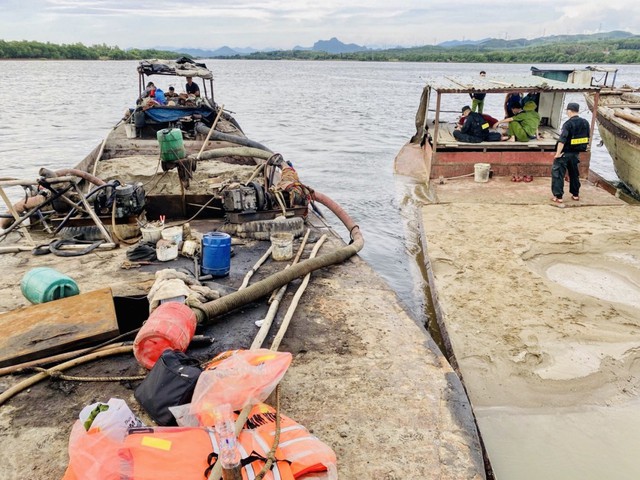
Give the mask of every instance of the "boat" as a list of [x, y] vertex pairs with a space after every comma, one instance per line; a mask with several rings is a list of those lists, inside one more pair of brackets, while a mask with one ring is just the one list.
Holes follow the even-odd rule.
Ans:
[[587, 67], [583, 69], [538, 69], [532, 66], [532, 74], [547, 78], [553, 78], [575, 84], [580, 83], [601, 86], [599, 98], [595, 97], [592, 93], [585, 93], [585, 99], [589, 110], [597, 112], [596, 118], [600, 136], [612, 159], [615, 171], [620, 180], [634, 196], [640, 197], [640, 88], [635, 88], [627, 85], [620, 87], [615, 86], [618, 69], [613, 67]]
[[[493, 175], [507, 177], [549, 177], [565, 105], [565, 94], [591, 92], [596, 99], [599, 95], [600, 87], [582, 84], [570, 84], [560, 81], [532, 76], [488, 77], [484, 78], [448, 76], [430, 81], [424, 87], [419, 107], [415, 118], [416, 132], [396, 156], [394, 163], [395, 173], [426, 181], [430, 179], [444, 179], [474, 174], [474, 165], [478, 163], [489, 164]], [[468, 102], [466, 95], [474, 92], [486, 92], [489, 97], [485, 103], [492, 102], [491, 97], [502, 100], [508, 93], [533, 94], [539, 96], [538, 112], [541, 118], [538, 138], [525, 142], [491, 142], [469, 143], [456, 140], [452, 134], [458, 120], [447, 113], [460, 111], [460, 107]], [[581, 154], [580, 176], [586, 178], [589, 170], [590, 150]], [[591, 121], [592, 134], [595, 122]]]
[[[70, 431], [83, 406], [120, 397], [148, 425], [155, 423], [133, 397], [145, 368], [131, 355], [132, 345], [118, 343], [111, 350], [118, 354], [64, 372], [72, 377], [39, 382], [22, 391], [27, 371], [7, 375], [26, 365], [40, 365], [44, 358], [92, 348], [106, 340], [128, 341], [149, 317], [149, 293], [158, 273], [172, 269], [218, 294], [191, 305], [198, 320], [199, 343], [191, 345], [186, 353], [203, 363], [220, 353], [264, 344], [293, 354], [293, 362], [281, 384], [281, 411], [309, 429], [337, 453], [337, 465], [313, 478], [414, 477], [436, 471], [449, 478], [485, 479], [481, 448], [466, 396], [454, 372], [425, 330], [404, 310], [392, 289], [357, 255], [364, 242], [357, 225], [342, 208], [304, 182], [303, 168], [267, 147], [249, 139], [213, 91], [213, 73], [204, 65], [181, 59], [175, 62], [149, 60], [138, 65], [139, 89], [131, 98], [143, 98], [150, 78], [162, 90], [165, 82], [192, 76], [202, 90], [193, 105], [162, 105], [146, 101], [129, 108], [100, 144], [73, 169], [43, 170], [37, 179], [0, 179], [11, 219], [3, 225], [1, 252], [0, 347], [0, 478], [18, 478], [37, 470], [39, 478], [61, 478], [67, 467]], [[157, 261], [138, 241], [140, 235], [160, 233], [160, 242], [177, 252], [176, 235], [183, 235], [183, 251], [191, 237], [204, 250], [208, 232], [231, 234], [233, 254], [226, 276], [215, 276], [204, 269], [204, 252], [195, 258], [189, 251], [173, 259], [168, 251]], [[31, 306], [21, 291], [21, 281], [36, 267], [50, 267], [77, 283], [81, 293]], [[269, 253], [271, 234], [289, 233], [289, 252], [303, 257], [275, 262]], [[320, 214], [335, 213], [350, 235], [348, 246]], [[78, 382], [77, 377], [106, 376], [121, 378], [110, 383]], [[19, 189], [22, 200], [10, 205], [11, 189]], [[280, 310], [269, 331], [259, 329], [255, 322], [268, 326], [280, 304]], [[371, 451], [386, 452], [372, 462]]]
[[[394, 167], [397, 174], [407, 176], [414, 198], [402, 204], [418, 210], [407, 217], [419, 219], [409, 227], [416, 229], [422, 252], [416, 259], [429, 284], [435, 318], [440, 329], [447, 358], [460, 375], [473, 410], [491, 474], [496, 480], [552, 478], [594, 480], [605, 477], [636, 478], [640, 475], [638, 464], [627, 460], [631, 452], [640, 448], [637, 438], [638, 370], [637, 328], [640, 315], [640, 253], [640, 210], [590, 180], [589, 151], [580, 154], [582, 184], [579, 199], [568, 199], [560, 205], [550, 201], [551, 166], [566, 93], [583, 93], [600, 99], [600, 87], [589, 83], [574, 84], [534, 76], [530, 79], [450, 77], [427, 82], [416, 117], [416, 133], [397, 155]], [[486, 91], [485, 110], [501, 107], [503, 97], [511, 90], [540, 92], [540, 115], [546, 119], [542, 141], [508, 144], [504, 142], [460, 143], [450, 135], [460, 105], [467, 104], [470, 91]], [[528, 182], [514, 181], [526, 174], [534, 177]]]

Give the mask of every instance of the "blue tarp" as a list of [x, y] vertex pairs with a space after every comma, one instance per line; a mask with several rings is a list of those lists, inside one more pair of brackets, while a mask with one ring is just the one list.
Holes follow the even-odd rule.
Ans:
[[174, 122], [183, 117], [195, 114], [199, 114], [208, 119], [213, 116], [213, 111], [208, 108], [195, 108], [181, 107], [175, 108], [159, 107], [155, 107], [145, 111], [146, 116], [151, 120], [159, 123]]

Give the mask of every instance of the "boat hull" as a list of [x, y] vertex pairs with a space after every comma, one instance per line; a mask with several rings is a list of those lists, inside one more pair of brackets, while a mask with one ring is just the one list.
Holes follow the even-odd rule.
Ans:
[[[602, 95], [603, 105], [598, 107], [597, 122], [601, 138], [612, 159], [615, 171], [621, 182], [636, 196], [640, 195], [640, 124], [635, 124], [615, 115], [614, 110], [615, 106], [625, 104], [619, 95], [613, 96]], [[589, 109], [593, 109], [593, 97], [587, 94], [586, 98]]]

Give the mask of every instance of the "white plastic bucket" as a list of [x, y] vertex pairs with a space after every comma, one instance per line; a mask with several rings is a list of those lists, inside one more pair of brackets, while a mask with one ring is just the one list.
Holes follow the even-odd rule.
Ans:
[[142, 241], [155, 244], [162, 238], [162, 227], [150, 226], [148, 227], [140, 227], [140, 231], [142, 235]]
[[125, 124], [124, 129], [125, 127], [125, 133], [127, 138], [132, 139], [132, 138], [136, 138], [137, 136], [136, 128], [134, 124]]
[[180, 243], [182, 239], [183, 230], [181, 226], [170, 227], [166, 228], [162, 231], [161, 235], [163, 239], [168, 240], [176, 244], [176, 245]]
[[173, 260], [177, 258], [178, 254], [178, 245], [174, 243], [169, 243], [169, 241], [159, 241], [156, 248], [156, 255], [158, 260], [164, 262]]
[[273, 233], [270, 238], [273, 249], [272, 250], [272, 259], [275, 261], [285, 261], [291, 259], [293, 256], [293, 239], [294, 237], [292, 233], [282, 232]]
[[490, 168], [490, 164], [486, 163], [475, 163], [474, 166], [474, 181], [476, 182], [483, 183], [488, 182], [489, 178]]

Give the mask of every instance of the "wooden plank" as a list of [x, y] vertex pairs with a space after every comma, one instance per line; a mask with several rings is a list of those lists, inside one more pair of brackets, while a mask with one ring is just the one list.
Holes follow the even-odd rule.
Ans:
[[118, 336], [118, 326], [111, 289], [107, 288], [46, 303], [30, 306], [0, 314], [0, 367], [36, 359], [91, 345]]

